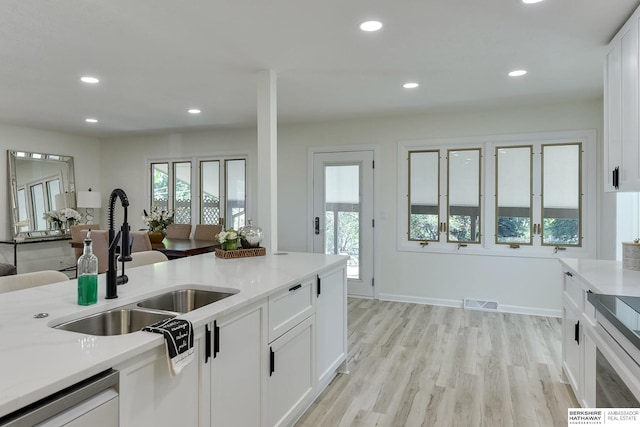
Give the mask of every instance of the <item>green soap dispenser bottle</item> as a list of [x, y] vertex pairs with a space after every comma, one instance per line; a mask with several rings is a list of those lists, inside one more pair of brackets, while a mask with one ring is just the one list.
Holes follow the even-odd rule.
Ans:
[[92, 241], [90, 237], [90, 231], [88, 231], [86, 239], [84, 241], [84, 250], [77, 263], [78, 289], [78, 305], [89, 305], [97, 303], [98, 273], [98, 258], [93, 254], [92, 247]]

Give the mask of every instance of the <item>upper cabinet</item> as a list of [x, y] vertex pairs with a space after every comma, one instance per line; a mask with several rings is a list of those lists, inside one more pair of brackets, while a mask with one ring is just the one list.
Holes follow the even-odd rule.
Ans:
[[640, 191], [640, 137], [639, 82], [640, 76], [639, 57], [639, 33], [640, 7], [634, 13], [611, 41], [606, 52], [604, 75], [604, 176], [605, 180], [604, 187], [605, 191]]

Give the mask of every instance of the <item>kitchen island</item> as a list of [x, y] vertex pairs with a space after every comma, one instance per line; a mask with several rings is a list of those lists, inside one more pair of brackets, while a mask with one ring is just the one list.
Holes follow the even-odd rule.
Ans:
[[[0, 417], [4, 416], [105, 370], [112, 368], [120, 371], [120, 426], [149, 421], [134, 418], [134, 411], [159, 417], [163, 415], [158, 406], [149, 411], [139, 405], [162, 403], [162, 386], [148, 383], [157, 380], [171, 393], [180, 393], [171, 388], [186, 387], [185, 405], [194, 405], [191, 398], [196, 397], [194, 422], [180, 425], [218, 425], [224, 409], [211, 404], [218, 392], [216, 380], [227, 372], [256, 370], [251, 389], [227, 390], [226, 396], [257, 391], [255, 414], [261, 425], [285, 425], [295, 421], [338, 371], [346, 370], [346, 256], [299, 253], [223, 260], [211, 253], [126, 270], [130, 283], [118, 287], [119, 298], [105, 301], [105, 276], [99, 275], [99, 299], [97, 304], [86, 307], [76, 305], [76, 280], [0, 295]], [[196, 333], [196, 360], [174, 378], [169, 377], [162, 335], [140, 332], [114, 336], [94, 336], [50, 328], [60, 323], [129, 304], [173, 289], [193, 287], [219, 287], [235, 289], [239, 293], [178, 317], [191, 321]], [[210, 353], [211, 332], [219, 329], [224, 342], [225, 333], [241, 334], [239, 319], [252, 327], [250, 347], [259, 349], [255, 366], [215, 366], [225, 356], [225, 342], [221, 343], [220, 355]], [[281, 352], [285, 362], [288, 356], [287, 349], [304, 348], [304, 342], [308, 345], [301, 359], [292, 353], [296, 361], [310, 359], [301, 366], [309, 380], [301, 396], [291, 396], [291, 404], [279, 400], [278, 387], [294, 389], [278, 366], [286, 366], [272, 355]], [[149, 359], [153, 377], [137, 376]], [[245, 342], [241, 335], [233, 335], [233, 342]], [[154, 391], [150, 397], [143, 394], [145, 388]], [[39, 313], [47, 313], [47, 318], [33, 318]], [[326, 355], [326, 349], [334, 349], [333, 353]]]

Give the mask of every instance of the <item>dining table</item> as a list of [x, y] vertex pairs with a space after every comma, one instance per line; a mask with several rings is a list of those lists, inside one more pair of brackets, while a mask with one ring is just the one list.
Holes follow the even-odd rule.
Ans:
[[210, 240], [182, 239], [168, 238], [164, 238], [162, 242], [152, 244], [152, 248], [165, 254], [169, 258], [179, 258], [189, 256], [197, 255], [209, 252], [213, 252], [216, 248], [221, 246], [218, 242]]

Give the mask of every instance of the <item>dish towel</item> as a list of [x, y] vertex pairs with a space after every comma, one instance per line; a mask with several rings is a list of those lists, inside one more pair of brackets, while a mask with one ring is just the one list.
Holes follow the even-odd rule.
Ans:
[[172, 318], [160, 321], [145, 327], [142, 330], [144, 331], [163, 334], [165, 339], [165, 346], [167, 351], [169, 368], [172, 377], [176, 375], [195, 358], [193, 325], [189, 321], [181, 319]]

